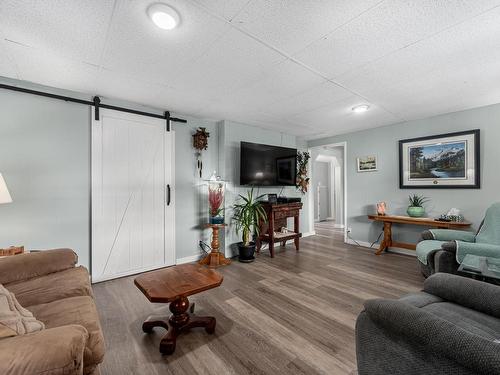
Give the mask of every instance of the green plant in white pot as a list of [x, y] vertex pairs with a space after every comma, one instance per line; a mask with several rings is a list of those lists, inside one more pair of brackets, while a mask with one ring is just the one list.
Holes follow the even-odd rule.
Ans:
[[407, 214], [411, 217], [420, 217], [424, 216], [425, 212], [424, 204], [429, 200], [428, 198], [421, 195], [414, 194], [409, 196], [409, 206], [407, 210]]
[[239, 195], [239, 199], [233, 206], [234, 213], [232, 219], [235, 224], [236, 233], [242, 233], [242, 242], [238, 243], [239, 255], [239, 260], [243, 262], [250, 262], [254, 260], [254, 254], [256, 245], [253, 241], [253, 236], [259, 236], [259, 226], [261, 222], [267, 222], [267, 216], [263, 207], [259, 199], [263, 197], [263, 195], [254, 198], [253, 189], [252, 189], [247, 192], [247, 196]]

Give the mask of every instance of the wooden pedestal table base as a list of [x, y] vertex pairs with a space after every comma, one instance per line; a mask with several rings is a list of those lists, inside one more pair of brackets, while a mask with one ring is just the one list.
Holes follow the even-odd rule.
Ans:
[[154, 316], [149, 317], [142, 325], [142, 330], [146, 333], [151, 333], [155, 327], [160, 327], [165, 328], [167, 332], [160, 342], [159, 351], [163, 354], [172, 354], [175, 350], [177, 337], [181, 333], [196, 327], [203, 327], [208, 334], [214, 334], [217, 320], [213, 317], [201, 317], [191, 316], [187, 311], [189, 307], [189, 302], [187, 297], [180, 297], [170, 303], [169, 309], [172, 313], [170, 318]]
[[[160, 342], [160, 352], [164, 354], [172, 354], [175, 350], [177, 337], [182, 333], [196, 327], [203, 327], [208, 334], [214, 334], [217, 320], [213, 317], [198, 317], [188, 314], [190, 304], [187, 297], [219, 286], [220, 286], [224, 278], [214, 270], [195, 264], [183, 264], [142, 274], [133, 280], [135, 284], [151, 303], [170, 303], [169, 308], [172, 313], [170, 317], [151, 316], [142, 324], [142, 330], [146, 333], [151, 333], [155, 327], [162, 327], [168, 331]], [[191, 304], [191, 313], [194, 313], [194, 304]]]
[[224, 224], [207, 224], [206, 227], [212, 229], [211, 253], [199, 261], [199, 264], [203, 265], [207, 265], [211, 268], [215, 268], [219, 266], [227, 265], [232, 262], [224, 256], [219, 250], [220, 246], [219, 237], [219, 229], [228, 225]]

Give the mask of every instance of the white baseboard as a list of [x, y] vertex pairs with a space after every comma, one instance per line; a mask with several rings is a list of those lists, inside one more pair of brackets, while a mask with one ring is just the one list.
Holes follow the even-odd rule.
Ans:
[[312, 232], [307, 232], [302, 234], [302, 238], [303, 238], [316, 235], [316, 232], [314, 231], [310, 231]]
[[194, 255], [177, 259], [176, 262], [177, 265], [182, 264], [195, 262], [199, 260], [201, 258], [202, 254], [196, 254]]
[[[357, 240], [356, 239], [357, 243], [353, 240], [351, 239], [347, 239], [346, 243], [353, 245], [358, 246], [358, 244], [363, 247], [375, 250], [375, 252], [378, 248], [377, 244], [376, 244], [372, 247], [371, 248], [371, 243], [363, 241], [359, 241]], [[391, 247], [389, 250], [389, 252], [401, 254], [406, 255], [415, 256], [416, 258], [416, 253], [415, 251], [406, 249]]]

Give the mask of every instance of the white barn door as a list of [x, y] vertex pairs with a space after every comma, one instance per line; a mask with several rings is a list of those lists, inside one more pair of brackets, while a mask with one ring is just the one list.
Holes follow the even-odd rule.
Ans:
[[174, 132], [167, 132], [165, 120], [152, 118], [105, 109], [100, 109], [100, 120], [96, 121], [92, 112], [92, 282], [98, 282], [175, 264], [174, 191]]

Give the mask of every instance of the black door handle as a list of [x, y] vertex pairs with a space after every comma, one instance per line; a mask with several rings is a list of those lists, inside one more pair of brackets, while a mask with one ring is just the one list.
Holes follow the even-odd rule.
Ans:
[[169, 184], [167, 184], [167, 206], [169, 206], [171, 202], [171, 189]]

